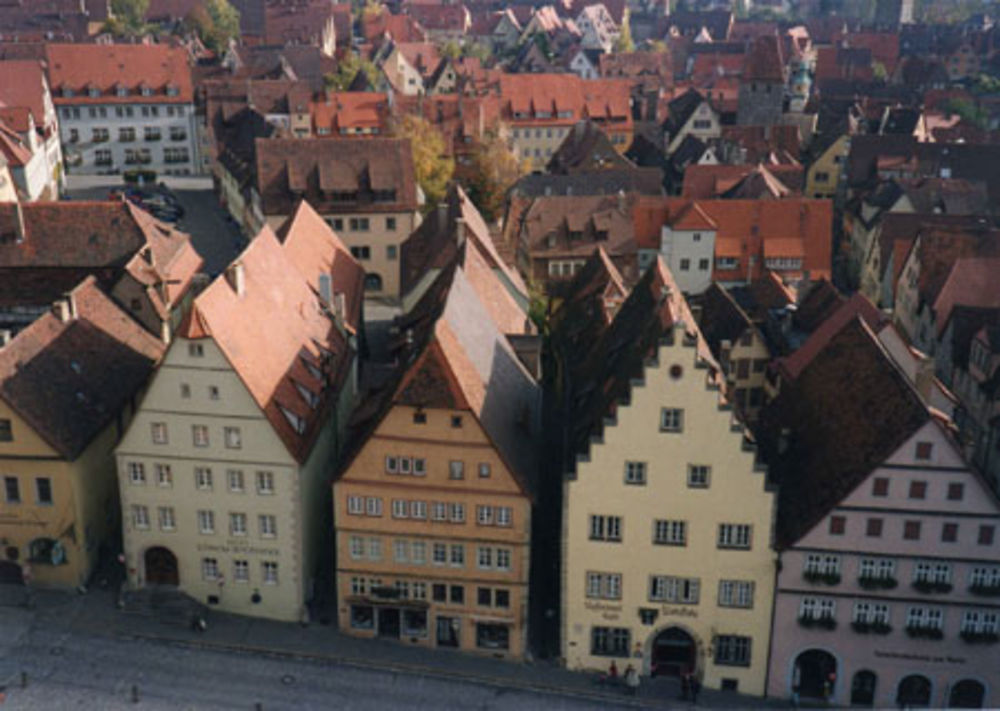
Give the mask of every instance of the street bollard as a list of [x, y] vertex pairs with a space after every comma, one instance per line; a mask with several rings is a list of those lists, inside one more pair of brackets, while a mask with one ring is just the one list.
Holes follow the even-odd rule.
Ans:
[[132, 685], [131, 690], [131, 699], [132, 703], [138, 703], [140, 699], [139, 694], [139, 690], [137, 685]]

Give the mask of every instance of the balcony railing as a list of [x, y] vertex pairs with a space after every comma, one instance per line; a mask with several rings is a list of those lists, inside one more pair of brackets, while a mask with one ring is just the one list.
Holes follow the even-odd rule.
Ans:
[[872, 622], [860, 620], [855, 620], [851, 625], [855, 632], [863, 634], [869, 634], [887, 635], [892, 631], [892, 627], [888, 623], [879, 621]]
[[807, 628], [812, 628], [816, 627], [827, 630], [832, 630], [837, 627], [837, 623], [834, 617], [827, 615], [818, 616], [804, 615], [800, 615], [798, 619], [800, 626]]
[[938, 627], [922, 625], [906, 625], [906, 632], [910, 637], [917, 638], [923, 638], [937, 640], [943, 639], [944, 635], [943, 630]]
[[841, 579], [841, 574], [836, 572], [830, 572], [810, 570], [803, 571], [803, 578], [810, 583], [823, 583], [827, 585], [835, 585], [840, 583]]
[[927, 594], [932, 593], [946, 593], [952, 590], [952, 584], [945, 582], [922, 579], [918, 579], [912, 583], [912, 587], [919, 592]]
[[966, 643], [975, 644], [992, 644], [1000, 641], [1000, 636], [997, 632], [993, 632], [969, 630], [964, 630], [959, 633], [961, 637]]
[[898, 582], [894, 577], [888, 576], [863, 576], [858, 578], [858, 586], [866, 590], [879, 589], [892, 589], [898, 586]]

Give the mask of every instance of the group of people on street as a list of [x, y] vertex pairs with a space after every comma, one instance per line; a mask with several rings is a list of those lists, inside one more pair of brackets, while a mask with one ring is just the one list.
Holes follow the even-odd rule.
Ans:
[[[681, 682], [682, 700], [690, 700], [696, 704], [698, 695], [701, 689], [701, 685], [696, 675], [689, 670], [681, 673]], [[640, 685], [640, 674], [633, 665], [629, 664], [622, 676], [622, 680], [629, 695], [636, 696]], [[619, 682], [619, 672], [616, 663], [612, 660], [605, 681], [614, 685]]]

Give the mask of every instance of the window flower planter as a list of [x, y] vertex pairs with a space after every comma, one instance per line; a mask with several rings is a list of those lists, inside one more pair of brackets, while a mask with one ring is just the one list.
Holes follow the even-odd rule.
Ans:
[[985, 644], [992, 644], [1000, 641], [1000, 635], [994, 632], [986, 632], [962, 631], [960, 634], [961, 638], [967, 643], [974, 644], [980, 643]]
[[854, 621], [851, 626], [855, 631], [861, 634], [873, 634], [884, 635], [889, 634], [892, 630], [891, 626], [886, 623], [881, 622]]
[[838, 573], [828, 573], [816, 571], [807, 571], [803, 573], [803, 578], [810, 583], [823, 583], [827, 585], [837, 585], [841, 580], [841, 575]]
[[859, 587], [867, 590], [880, 589], [892, 589], [897, 587], [898, 583], [896, 579], [891, 577], [861, 577], [857, 579]]
[[929, 627], [910, 626], [905, 629], [907, 633], [910, 637], [917, 638], [923, 638], [935, 640], [943, 639], [944, 635], [942, 630], [937, 628]]
[[913, 588], [919, 592], [927, 594], [932, 593], [946, 593], [952, 590], [952, 584], [925, 580], [917, 580], [912, 583]]
[[983, 596], [1000, 596], [1000, 585], [984, 585], [981, 584], [977, 585], [971, 585], [968, 589], [971, 594]]
[[817, 627], [822, 629], [831, 630], [835, 629], [837, 625], [836, 620], [832, 617], [820, 617], [800, 616], [798, 619], [800, 626], [807, 628], [812, 628]]

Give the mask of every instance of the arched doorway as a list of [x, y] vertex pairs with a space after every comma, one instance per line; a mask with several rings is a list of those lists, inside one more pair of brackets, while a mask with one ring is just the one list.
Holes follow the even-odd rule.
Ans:
[[650, 675], [670, 675], [674, 676], [695, 670], [696, 660], [696, 643], [689, 633], [678, 627], [669, 627], [657, 634], [652, 643], [650, 662]]
[[902, 707], [925, 707], [930, 706], [931, 700], [931, 681], [926, 677], [914, 674], [906, 677], [901, 680], [898, 687], [897, 696], [897, 706]]
[[856, 672], [852, 680], [850, 704], [857, 705], [871, 706], [874, 702], [877, 677], [875, 673], [869, 670], [863, 670]]
[[973, 679], [963, 679], [955, 684], [952, 688], [949, 697], [949, 707], [956, 708], [982, 708], [985, 695], [985, 688], [982, 683]]
[[381, 291], [383, 288], [383, 281], [381, 276], [376, 273], [367, 273], [364, 278], [364, 287], [365, 291]]
[[179, 584], [179, 577], [177, 560], [175, 555], [165, 547], [151, 547], [144, 554], [146, 585], [171, 585], [175, 586]]
[[24, 585], [23, 573], [20, 565], [12, 561], [0, 561], [0, 584]]
[[829, 699], [832, 695], [837, 673], [837, 663], [833, 655], [823, 650], [815, 649], [810, 649], [799, 654], [795, 661], [793, 676], [793, 690], [797, 690], [800, 698]]

